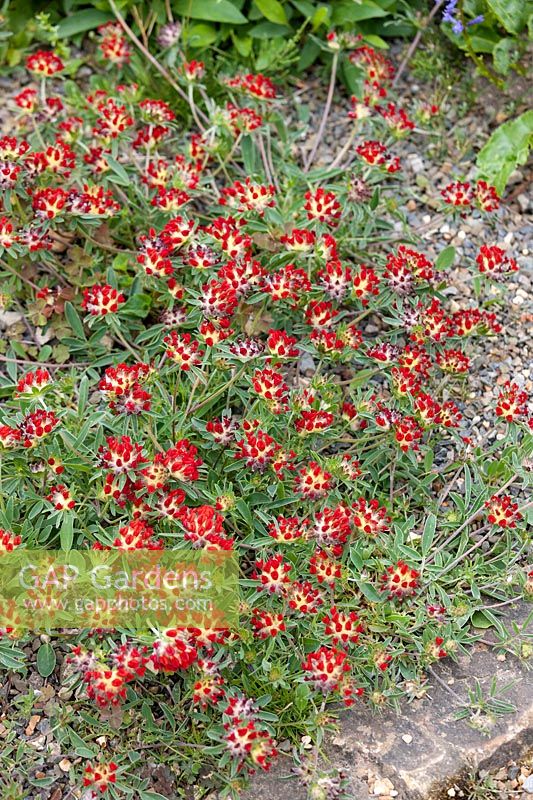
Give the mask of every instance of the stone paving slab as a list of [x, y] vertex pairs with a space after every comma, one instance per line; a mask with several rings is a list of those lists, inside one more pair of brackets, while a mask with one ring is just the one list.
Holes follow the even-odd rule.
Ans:
[[[346, 770], [350, 781], [349, 797], [353, 800], [366, 800], [370, 797], [394, 800], [448, 800], [448, 789], [460, 786], [464, 777], [478, 770], [499, 766], [533, 748], [533, 673], [525, 662], [507, 654], [504, 658], [485, 644], [478, 644], [455, 664], [450, 660], [437, 664], [428, 685], [426, 696], [403, 705], [401, 717], [389, 709], [378, 712], [362, 705], [342, 714], [337, 735], [330, 738], [326, 750], [332, 766]], [[242, 800], [307, 800], [306, 791], [293, 779], [283, 779], [290, 774], [290, 763], [288, 758], [285, 764], [278, 764], [271, 774], [257, 777]], [[494, 677], [499, 691], [511, 683], [510, 688], [499, 696], [514, 705], [517, 711], [498, 716], [479, 714], [469, 719], [456, 720], [456, 713], [478, 679], [486, 699]], [[523, 606], [507, 613], [504, 624], [509, 625], [512, 619], [523, 625], [532, 606]]]

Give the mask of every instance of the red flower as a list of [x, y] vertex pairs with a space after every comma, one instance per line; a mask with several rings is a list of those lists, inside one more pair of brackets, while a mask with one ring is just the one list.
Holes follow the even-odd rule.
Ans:
[[110, 470], [115, 473], [122, 473], [137, 469], [141, 463], [146, 463], [146, 458], [142, 455], [143, 448], [141, 444], [133, 443], [129, 436], [116, 437], [112, 436], [106, 438], [106, 442], [107, 446], [101, 445], [98, 449], [100, 465]]
[[75, 506], [75, 502], [68, 488], [65, 485], [61, 484], [52, 487], [46, 499], [53, 505], [56, 510], [61, 511], [72, 510]]
[[519, 269], [517, 262], [513, 259], [507, 256], [504, 250], [497, 246], [482, 245], [476, 258], [476, 262], [480, 273], [485, 273], [499, 281], [505, 275]]
[[264, 610], [254, 609], [253, 615], [251, 619], [251, 623], [255, 638], [264, 639], [277, 636], [281, 632], [286, 630], [283, 614], [279, 613], [272, 613]]
[[304, 208], [307, 213], [308, 220], [317, 220], [325, 223], [331, 226], [337, 225], [341, 215], [341, 207], [335, 195], [332, 191], [325, 190], [320, 188], [313, 192], [310, 189], [305, 195], [306, 202]]
[[337, 548], [346, 542], [350, 534], [350, 524], [351, 522], [350, 511], [345, 505], [341, 504], [333, 508], [326, 507], [320, 511], [316, 512], [310, 526], [309, 532], [309, 536], [315, 538], [320, 547], [330, 547]]
[[283, 556], [279, 554], [265, 561], [261, 559], [255, 562], [257, 571], [253, 573], [252, 577], [260, 583], [258, 590], [262, 589], [272, 593], [281, 594], [290, 582], [289, 573], [292, 568], [290, 564], [283, 561]]
[[300, 352], [298, 349], [293, 346], [297, 343], [296, 337], [289, 336], [284, 330], [276, 330], [270, 329], [267, 341], [267, 347], [270, 353], [277, 358], [287, 358], [291, 359], [299, 357]]
[[305, 229], [293, 229], [289, 234], [281, 235], [280, 242], [285, 245], [286, 249], [290, 251], [301, 252], [309, 252], [314, 248], [316, 241], [316, 234], [312, 231]]
[[275, 190], [272, 185], [266, 186], [252, 183], [250, 178], [246, 178], [245, 183], [236, 180], [231, 187], [222, 188], [222, 195], [218, 202], [222, 205], [229, 205], [234, 208], [239, 213], [244, 213], [248, 211], [254, 211], [263, 216], [266, 208], [275, 206], [275, 202], [274, 198]]
[[158, 672], [171, 673], [188, 669], [197, 659], [198, 654], [196, 648], [183, 638], [180, 631], [172, 630], [168, 630], [154, 642], [152, 653], [150, 654], [149, 661], [153, 669]]
[[490, 524], [503, 528], [515, 528], [517, 523], [522, 519], [522, 515], [518, 510], [518, 504], [513, 502], [510, 496], [502, 495], [504, 496], [493, 495], [489, 500], [484, 503], [487, 510], [487, 519]]
[[341, 578], [342, 573], [341, 564], [333, 559], [325, 551], [318, 549], [309, 560], [309, 571], [311, 575], [315, 575], [319, 584], [325, 584], [330, 587], [334, 587], [336, 580]]
[[227, 85], [232, 88], [238, 89], [246, 93], [262, 99], [274, 99], [276, 96], [276, 88], [270, 79], [260, 73], [254, 74], [237, 75], [234, 77], [226, 80]]
[[264, 291], [271, 296], [274, 301], [287, 300], [289, 299], [296, 302], [311, 289], [311, 284], [304, 270], [296, 267], [292, 264], [280, 268], [276, 271], [265, 276], [264, 283]]
[[169, 473], [174, 479], [186, 482], [194, 481], [199, 479], [199, 468], [203, 463], [201, 458], [197, 457], [198, 449], [193, 445], [191, 445], [187, 439], [183, 439], [176, 442], [177, 443], [164, 454], [164, 463]]
[[84, 680], [88, 686], [86, 688], [88, 697], [96, 703], [98, 707], [103, 708], [119, 705], [126, 697], [126, 684], [130, 679], [130, 675], [124, 668], [120, 667], [109, 669], [104, 667], [85, 671]]
[[233, 756], [242, 762], [246, 757], [250, 757], [253, 763], [268, 772], [271, 765], [271, 761], [277, 754], [275, 743], [267, 731], [257, 729], [255, 720], [242, 720], [224, 724], [226, 732], [224, 739], [228, 749]]
[[307, 539], [307, 526], [308, 520], [301, 520], [296, 517], [284, 517], [280, 515], [276, 520], [270, 523], [268, 531], [270, 536], [276, 540], [282, 542], [290, 542], [303, 537]]
[[314, 687], [325, 694], [339, 689], [345, 677], [345, 674], [350, 671], [350, 666], [346, 652], [339, 649], [322, 646], [317, 650], [308, 654], [306, 659], [302, 664], [302, 669], [307, 673], [304, 677], [305, 680], [313, 684]]
[[64, 70], [64, 64], [58, 55], [51, 51], [44, 51], [41, 50], [29, 55], [26, 60], [26, 66], [28, 70], [42, 77], [50, 77]]
[[495, 187], [488, 184], [483, 180], [478, 180], [475, 189], [475, 201], [480, 209], [486, 212], [491, 212], [497, 210], [500, 204], [500, 198], [496, 191]]
[[354, 611], [344, 611], [332, 606], [329, 613], [322, 618], [325, 634], [331, 638], [334, 645], [346, 646], [350, 644], [356, 644], [359, 639], [359, 635], [363, 630], [363, 626], [360, 624], [358, 614]]
[[521, 417], [526, 417], [528, 412], [527, 406], [528, 400], [528, 395], [515, 383], [507, 381], [501, 391], [498, 397], [495, 410], [497, 416], [502, 418], [509, 423], [519, 421]]
[[52, 378], [47, 369], [39, 368], [33, 372], [29, 372], [23, 377], [19, 379], [17, 386], [16, 394], [37, 394], [52, 383]]
[[60, 422], [53, 411], [49, 411], [42, 409], [37, 409], [36, 412], [27, 413], [19, 427], [20, 435], [24, 447], [28, 448], [36, 445], [38, 441], [48, 435]]
[[[129, 551], [136, 550], [159, 550], [163, 549], [163, 543], [159, 540], [154, 539], [154, 531], [147, 523], [140, 519], [134, 519], [125, 526], [121, 527], [118, 534], [113, 541], [112, 547], [121, 550]], [[103, 545], [99, 542], [95, 542], [93, 546], [94, 550], [108, 550], [112, 548]]]
[[204, 355], [204, 351], [199, 349], [199, 343], [193, 340], [190, 333], [180, 334], [176, 331], [172, 331], [171, 333], [164, 337], [164, 342], [167, 346], [166, 352], [167, 356], [179, 365], [182, 371], [188, 371], [193, 366], [200, 364]]
[[462, 208], [469, 208], [472, 204], [474, 200], [474, 193], [470, 183], [464, 183], [457, 181], [449, 184], [440, 192], [446, 204]]
[[245, 438], [236, 443], [238, 450], [235, 454], [235, 458], [245, 460], [246, 465], [254, 471], [263, 472], [273, 461], [280, 447], [271, 436], [261, 429], [258, 428], [253, 431], [246, 432]]
[[437, 353], [436, 361], [440, 369], [444, 372], [448, 372], [452, 374], [463, 374], [469, 371], [470, 364], [470, 360], [461, 350], [448, 349]]
[[11, 552], [22, 543], [22, 539], [20, 535], [16, 535], [10, 532], [0, 528], [0, 552]]
[[399, 444], [401, 450], [404, 452], [411, 450], [415, 451], [419, 449], [419, 442], [422, 438], [423, 434], [423, 430], [414, 418], [409, 416], [406, 416], [394, 424], [396, 442]]
[[288, 387], [280, 373], [270, 367], [263, 370], [258, 370], [254, 373], [252, 381], [254, 391], [263, 399], [266, 401], [274, 412], [278, 413], [287, 407], [288, 393]]
[[224, 518], [213, 506], [204, 505], [194, 508], [183, 506], [177, 515], [177, 517], [185, 530], [184, 538], [192, 543], [194, 547], [203, 547], [208, 550], [217, 549], [231, 549], [233, 541], [225, 536], [223, 524]]
[[101, 792], [105, 792], [108, 788], [110, 784], [114, 784], [116, 780], [117, 765], [113, 762], [106, 763], [100, 762], [93, 764], [89, 762], [85, 769], [83, 783], [84, 787], [95, 786]]
[[129, 62], [131, 57], [131, 51], [128, 40], [124, 37], [122, 28], [118, 23], [111, 21], [98, 27], [98, 32], [101, 37], [99, 45], [103, 58], [111, 63], [121, 66]]
[[9, 248], [18, 241], [18, 236], [16, 232], [14, 232], [14, 226], [12, 221], [4, 216], [0, 216], [0, 247]]
[[310, 411], [302, 411], [301, 415], [295, 422], [295, 427], [299, 434], [316, 433], [325, 430], [333, 424], [334, 420], [334, 415], [329, 412], [312, 410]]
[[383, 585], [383, 589], [388, 592], [388, 599], [395, 599], [402, 600], [416, 593], [419, 583], [419, 572], [411, 568], [403, 561], [399, 560], [396, 565], [387, 567], [386, 572], [380, 578]]
[[313, 500], [325, 496], [331, 487], [331, 474], [325, 471], [317, 462], [311, 461], [299, 471], [295, 481], [295, 491], [301, 493], [306, 499]]
[[373, 270], [362, 264], [358, 271], [352, 274], [352, 295], [360, 300], [363, 306], [367, 306], [371, 295], [377, 296], [379, 293], [379, 278]]
[[116, 289], [107, 284], [102, 285], [95, 285], [85, 289], [82, 304], [82, 308], [88, 312], [93, 316], [103, 316], [117, 312], [120, 304], [125, 303], [125, 297]]
[[55, 218], [64, 210], [69, 196], [67, 191], [61, 188], [46, 187], [34, 191], [32, 197], [32, 207], [38, 216], [50, 220]]
[[323, 603], [322, 596], [320, 590], [313, 587], [309, 581], [299, 582], [295, 581], [285, 588], [284, 592], [287, 599], [288, 604], [291, 609], [301, 614], [315, 614]]

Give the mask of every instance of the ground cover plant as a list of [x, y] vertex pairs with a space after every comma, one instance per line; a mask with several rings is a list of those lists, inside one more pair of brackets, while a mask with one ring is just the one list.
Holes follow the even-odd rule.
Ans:
[[[62, 747], [80, 757], [69, 772], [72, 787], [85, 786], [83, 796], [158, 798], [140, 772], [143, 746], [175, 765], [183, 798], [217, 789], [222, 797], [236, 796], [250, 773], [285, 757], [314, 799], [342, 797], [342, 776], [319, 771], [316, 763], [324, 731], [341, 705], [396, 703], [422, 692], [427, 670], [439, 659], [457, 657], [475, 637], [471, 626], [501, 625], [492, 607], [532, 593], [527, 565], [532, 416], [528, 396], [514, 381], [495, 389], [491, 423], [500, 433], [494, 444], [473, 437], [462, 419], [473, 355], [484, 336], [506, 336], [498, 319], [507, 275], [519, 269], [513, 256], [497, 246], [482, 246], [470, 266], [478, 304], [452, 311], [446, 289], [455, 251], [437, 242], [438, 257], [429, 259], [405, 221], [406, 187], [395, 143], [418, 128], [428, 132], [441, 109], [427, 102], [404, 110], [392, 94], [393, 63], [360, 39], [331, 32], [327, 39], [333, 66], [324, 112], [313, 145], [300, 157], [302, 134], [287, 92], [261, 73], [206, 72], [202, 61], [181, 61], [171, 74], [164, 66], [165, 101], [129, 81], [128, 62], [137, 44], [121, 14], [97, 33], [104, 69], [84, 81], [62, 80], [69, 66], [53, 51], [33, 50], [25, 62], [31, 81], [15, 94], [16, 131], [0, 140], [3, 205], [0, 226], [3, 307], [23, 309], [28, 329], [2, 351], [0, 548], [105, 549], [196, 549], [233, 551], [240, 564], [240, 626], [158, 630], [150, 637], [116, 629], [112, 619], [73, 634], [62, 677], [74, 696], [54, 720]], [[354, 131], [329, 164], [315, 167], [320, 137], [326, 127], [340, 52], [360, 72], [363, 93], [345, 101]], [[489, 183], [456, 175], [441, 189], [439, 214], [480, 216], [489, 228], [503, 200]], [[8, 669], [25, 670], [24, 637], [8, 610], [3, 612], [0, 662]], [[51, 676], [60, 644], [46, 636], [36, 657], [41, 674]]]

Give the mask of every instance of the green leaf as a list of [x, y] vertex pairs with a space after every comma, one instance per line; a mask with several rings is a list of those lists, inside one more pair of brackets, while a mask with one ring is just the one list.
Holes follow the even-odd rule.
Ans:
[[426, 519], [422, 536], [421, 544], [422, 552], [424, 556], [428, 554], [431, 548], [436, 530], [437, 519], [434, 513], [430, 513]]
[[142, 319], [146, 317], [150, 309], [152, 300], [151, 296], [145, 293], [138, 293], [129, 297], [126, 303], [123, 305], [121, 310], [123, 315], [141, 318]]
[[59, 38], [68, 38], [80, 33], [92, 30], [114, 18], [113, 14], [92, 8], [82, 10], [63, 18], [59, 23], [57, 27], [57, 34]]
[[477, 159], [477, 167], [480, 175], [494, 185], [499, 193], [503, 192], [510, 176], [518, 164], [523, 164], [527, 161], [533, 138], [533, 110], [529, 110], [515, 119], [504, 123], [496, 129], [479, 153]]
[[528, 3], [523, 0], [487, 0], [487, 4], [503, 26], [509, 33], [519, 34], [526, 25], [528, 13]]
[[375, 369], [369, 368], [365, 369], [362, 369], [358, 371], [350, 383], [350, 389], [354, 389], [359, 387], [365, 385], [375, 373]]
[[191, 48], [205, 48], [217, 40], [217, 31], [214, 26], [201, 23], [198, 23], [184, 30], [183, 39]]
[[85, 758], [92, 758], [95, 756], [95, 752], [72, 728], [68, 728], [69, 737], [75, 753], [79, 756]]
[[259, 9], [265, 18], [272, 22], [282, 25], [287, 25], [288, 23], [287, 15], [283, 6], [278, 0], [255, 0], [255, 4]]
[[24, 668], [24, 663], [25, 655], [23, 651], [0, 644], [0, 664], [6, 668], [13, 670], [19, 670]]
[[519, 60], [519, 52], [515, 40], [509, 37], [507, 38], [502, 38], [494, 48], [492, 54], [495, 69], [502, 75], [507, 75], [512, 64]]
[[66, 512], [60, 530], [60, 537], [61, 551], [68, 552], [71, 550], [73, 541], [73, 515]]
[[107, 175], [108, 180], [110, 180], [115, 183], [119, 185], [125, 186], [129, 186], [131, 181], [125, 169], [120, 163], [110, 156], [107, 156], [107, 161], [114, 175]]
[[45, 678], [51, 675], [56, 665], [56, 655], [53, 647], [48, 643], [44, 643], [39, 648], [36, 659], [37, 669], [40, 675]]
[[311, 22], [313, 30], [315, 31], [323, 25], [325, 24], [329, 24], [330, 8], [326, 6], [320, 6], [315, 12], [312, 17]]
[[484, 629], [489, 628], [493, 626], [493, 622], [489, 619], [488, 619], [483, 611], [476, 611], [472, 614], [471, 621], [472, 625], [477, 628]]
[[205, 20], [209, 22], [218, 22], [234, 24], [244, 24], [248, 21], [246, 18], [230, 0], [176, 0], [173, 4], [173, 8], [178, 14], [195, 19]]
[[263, 52], [261, 58], [256, 64], [258, 69], [261, 60], [263, 69], [275, 63], [276, 53], [284, 46], [283, 37], [290, 33], [291, 28], [267, 21], [264, 21], [250, 29], [249, 33], [252, 38], [263, 40], [263, 42], [267, 42], [266, 48]]
[[234, 45], [238, 53], [245, 58], [249, 56], [250, 54], [253, 43], [251, 36], [243, 36], [232, 32], [231, 36]]
[[362, 69], [351, 63], [347, 57], [343, 56], [340, 63], [340, 74], [348, 90], [357, 97], [363, 97], [363, 87], [364, 79]]
[[86, 338], [82, 322], [75, 308], [70, 302], [66, 302], [64, 308], [66, 319], [78, 339], [86, 340]]
[[358, 587], [362, 593], [369, 601], [374, 602], [380, 602], [382, 599], [382, 597], [370, 583], [363, 582], [357, 581], [356, 583]]
[[294, 694], [294, 703], [296, 707], [299, 711], [303, 711], [309, 703], [310, 691], [308, 684], [301, 683], [303, 684], [299, 684]]
[[259, 155], [255, 143], [250, 135], [244, 135], [241, 142], [241, 151], [244, 164], [247, 174], [252, 175], [256, 173], [257, 166], [259, 162]]
[[389, 45], [382, 37], [375, 34], [367, 34], [365, 33], [363, 37], [364, 41], [369, 43], [373, 47], [381, 49], [389, 49]]
[[438, 270], [444, 270], [449, 268], [453, 264], [456, 255], [456, 251], [454, 247], [450, 245], [442, 250], [439, 254], [435, 262], [435, 268]]
[[387, 16], [387, 11], [371, 0], [364, 0], [366, 2], [356, 3], [351, 0], [343, 0], [334, 4], [334, 10], [332, 16], [332, 24], [335, 25], [343, 24], [347, 22], [354, 22], [372, 18], [382, 17]]
[[[299, 60], [297, 66], [297, 71], [300, 72], [305, 70], [314, 63], [321, 51], [320, 47], [316, 42], [311, 39], [308, 39], [301, 50]], [[297, 106], [297, 110], [301, 108], [301, 106]]]
[[156, 792], [148, 791], [140, 791], [139, 794], [141, 800], [168, 800], [164, 796]]

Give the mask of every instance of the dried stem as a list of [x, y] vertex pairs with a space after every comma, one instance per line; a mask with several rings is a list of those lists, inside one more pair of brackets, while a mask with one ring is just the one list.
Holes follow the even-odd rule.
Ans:
[[[111, 8], [117, 20], [127, 35], [134, 43], [143, 54], [172, 87], [185, 102], [189, 103], [189, 99], [186, 92], [175, 82], [169, 73], [142, 43], [125, 20], [118, 9], [114, 0], [109, 0]], [[208, 117], [198, 108], [198, 114], [205, 122], [209, 122]]]
[[431, 21], [444, 3], [444, 0], [437, 0], [426, 19], [417, 32], [410, 46], [397, 71], [392, 84], [395, 88], [408, 64], [418, 47], [421, 38]]
[[338, 54], [336, 51], [333, 56], [331, 74], [327, 97], [320, 125], [310, 154], [304, 167], [304, 172], [309, 172], [323, 135], [327, 122], [332, 102], [335, 85], [338, 61]]

